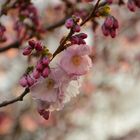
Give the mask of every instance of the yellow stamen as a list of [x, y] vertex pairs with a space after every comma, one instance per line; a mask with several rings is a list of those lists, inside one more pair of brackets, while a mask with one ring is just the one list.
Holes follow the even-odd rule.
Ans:
[[82, 61], [81, 56], [76, 55], [72, 57], [72, 62], [75, 66], [79, 66], [81, 63], [81, 59]]
[[46, 85], [47, 83], [47, 88], [50, 89], [52, 89], [53, 88], [55, 83], [53, 79], [49, 79], [48, 77], [47, 81]]

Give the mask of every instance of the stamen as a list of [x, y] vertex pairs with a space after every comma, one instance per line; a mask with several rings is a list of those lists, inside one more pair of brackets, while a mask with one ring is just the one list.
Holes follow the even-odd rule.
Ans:
[[79, 66], [81, 63], [81, 59], [82, 61], [81, 56], [76, 55], [72, 57], [72, 62], [75, 66]]

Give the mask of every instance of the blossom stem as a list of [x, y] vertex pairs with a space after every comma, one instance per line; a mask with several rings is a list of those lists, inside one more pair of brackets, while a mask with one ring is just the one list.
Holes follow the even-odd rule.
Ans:
[[98, 0], [95, 5], [93, 9], [89, 15], [80, 25], [81, 26], [82, 26], [93, 17], [95, 16], [96, 11], [98, 8], [100, 0]]

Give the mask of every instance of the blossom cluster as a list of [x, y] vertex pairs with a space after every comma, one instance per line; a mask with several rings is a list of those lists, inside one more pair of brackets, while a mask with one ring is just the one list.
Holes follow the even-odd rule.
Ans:
[[[90, 57], [88, 56], [91, 52], [91, 47], [90, 47], [84, 43], [73, 43], [63, 51], [60, 53], [59, 57], [56, 62], [54, 61], [47, 55], [46, 50], [41, 43], [37, 41], [32, 40], [28, 42], [29, 46], [28, 46], [23, 50], [23, 54], [26, 55], [31, 55], [33, 51], [34, 51], [39, 54], [40, 54], [40, 57], [35, 66], [35, 67], [30, 70], [29, 70], [24, 74], [20, 80], [20, 84], [24, 87], [26, 87], [30, 88], [32, 97], [37, 103], [38, 107], [38, 111], [41, 116], [46, 119], [48, 119], [51, 111], [58, 110], [62, 109], [65, 103], [69, 101], [72, 97], [76, 96], [79, 92], [79, 88], [81, 84], [81, 76], [85, 75], [91, 68], [92, 66], [92, 62]], [[83, 39], [87, 37], [87, 35], [83, 33], [77, 35], [79, 38]]]
[[65, 25], [68, 29], [72, 29], [74, 33], [75, 32], [80, 32], [80, 25], [77, 23], [80, 21], [80, 17], [76, 16], [72, 16], [74, 17], [67, 19]]
[[36, 8], [30, 1], [20, 0], [15, 4], [15, 7], [19, 9], [19, 12], [20, 18], [25, 19], [23, 18], [28, 18], [32, 21], [35, 26], [38, 26], [39, 25], [39, 21], [38, 12]]
[[110, 35], [113, 39], [116, 35], [116, 29], [120, 28], [119, 27], [119, 26], [118, 22], [116, 18], [110, 15], [108, 16], [107, 16], [105, 20], [103, 25], [102, 26], [102, 31], [105, 36], [109, 36]]

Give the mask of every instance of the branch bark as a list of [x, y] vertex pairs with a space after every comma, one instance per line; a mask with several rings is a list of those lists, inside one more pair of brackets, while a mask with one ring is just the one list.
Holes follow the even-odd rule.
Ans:
[[19, 96], [11, 100], [5, 101], [4, 100], [1, 104], [0, 102], [0, 107], [6, 106], [13, 103], [20, 101], [23, 101], [24, 96], [28, 94], [30, 90], [28, 89], [30, 88], [26, 88], [23, 93]]

